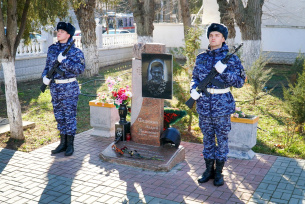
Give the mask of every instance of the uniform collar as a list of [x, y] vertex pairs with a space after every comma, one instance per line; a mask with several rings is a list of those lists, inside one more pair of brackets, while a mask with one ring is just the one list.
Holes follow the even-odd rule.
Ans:
[[210, 50], [210, 47], [208, 48], [207, 53], [210, 55], [218, 55], [224, 52], [228, 52], [229, 50], [228, 45], [227, 47], [226, 43], [224, 43], [221, 48], [219, 48], [215, 50]]
[[60, 43], [58, 40], [56, 44], [62, 47], [66, 47], [64, 46], [69, 45], [72, 40], [72, 38], [69, 38], [67, 42], [65, 43]]

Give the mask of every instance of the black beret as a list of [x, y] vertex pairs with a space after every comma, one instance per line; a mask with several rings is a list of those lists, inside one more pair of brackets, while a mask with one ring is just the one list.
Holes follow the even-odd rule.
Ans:
[[75, 28], [72, 24], [64, 22], [59, 22], [57, 25], [57, 30], [61, 29], [64, 30], [69, 34], [70, 34], [70, 38], [74, 36], [75, 30]]
[[218, 31], [218, 32], [222, 33], [226, 41], [228, 34], [228, 30], [226, 26], [222, 24], [215, 23], [211, 23], [213, 24], [210, 24], [207, 30], [207, 38], [209, 38], [210, 33], [214, 31]]

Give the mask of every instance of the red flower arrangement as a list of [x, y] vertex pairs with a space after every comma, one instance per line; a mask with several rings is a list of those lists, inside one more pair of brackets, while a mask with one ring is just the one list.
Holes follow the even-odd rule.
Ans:
[[175, 123], [185, 116], [186, 115], [186, 111], [185, 110], [181, 110], [177, 108], [164, 108], [164, 126], [163, 130], [165, 130], [170, 127], [170, 125], [174, 124]]

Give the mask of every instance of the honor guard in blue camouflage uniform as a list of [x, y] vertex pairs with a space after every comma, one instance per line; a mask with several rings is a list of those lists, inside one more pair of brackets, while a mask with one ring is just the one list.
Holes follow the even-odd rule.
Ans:
[[[85, 67], [84, 53], [73, 45], [65, 56], [61, 54], [69, 45], [72, 41], [72, 38], [75, 32], [74, 26], [69, 23], [59, 22], [57, 26], [57, 37], [58, 41], [56, 44], [52, 44], [48, 49], [46, 64], [46, 66], [42, 74], [43, 83], [50, 86], [50, 90], [52, 98], [52, 101], [55, 118], [57, 122], [57, 127], [60, 132], [60, 137], [61, 137], [59, 146], [55, 149], [51, 151], [54, 154], [65, 151], [65, 155], [68, 156], [72, 155], [74, 151], [74, 137], [76, 133], [77, 125], [76, 116], [78, 97], [80, 93], [79, 86], [76, 77], [84, 71]], [[57, 59], [60, 64], [59, 67], [64, 73], [63, 77], [57, 73], [54, 75], [54, 79], [50, 79], [46, 76], [48, 72], [56, 62]]]
[[[239, 59], [235, 54], [231, 57], [227, 64], [223, 64], [221, 61], [228, 53], [229, 49], [225, 42], [228, 35], [227, 27], [221, 24], [213, 23], [207, 28], [207, 36], [209, 40], [209, 47], [207, 51], [197, 56], [192, 78], [191, 89], [191, 97], [195, 100], [197, 105], [196, 109], [199, 115], [199, 125], [204, 136], [203, 141], [204, 148], [203, 153], [206, 165], [206, 169], [202, 176], [197, 182], [202, 183], [214, 178], [214, 186], [222, 186], [224, 183], [222, 172], [229, 151], [228, 144], [228, 135], [231, 128], [231, 124], [230, 115], [235, 112], [235, 102], [230, 90], [231, 86], [238, 88], [242, 87], [245, 81], [245, 75], [243, 67]], [[214, 66], [219, 74], [213, 79], [223, 86], [220, 88], [212, 82], [207, 86], [208, 96], [197, 92], [196, 88], [201, 81], [209, 74]], [[217, 144], [216, 146], [215, 135], [217, 139]]]

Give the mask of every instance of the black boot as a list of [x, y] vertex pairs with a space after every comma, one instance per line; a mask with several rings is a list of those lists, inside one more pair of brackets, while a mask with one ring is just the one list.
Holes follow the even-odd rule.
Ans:
[[67, 148], [65, 154], [65, 156], [71, 156], [73, 154], [74, 150], [74, 143], [73, 145], [74, 139], [74, 135], [67, 135]]
[[206, 169], [202, 176], [202, 178], [198, 179], [199, 184], [200, 183], [204, 183], [208, 181], [209, 179], [213, 179], [214, 177], [214, 161], [216, 160], [212, 159], [205, 159], [206, 167]]
[[53, 154], [55, 154], [65, 151], [67, 148], [67, 136], [65, 134], [61, 134], [60, 137], [60, 144], [55, 148], [57, 149], [51, 150], [52, 155]]
[[222, 186], [224, 183], [224, 181], [222, 173], [223, 168], [225, 163], [224, 161], [216, 160], [216, 167], [215, 174], [214, 185], [217, 186]]

